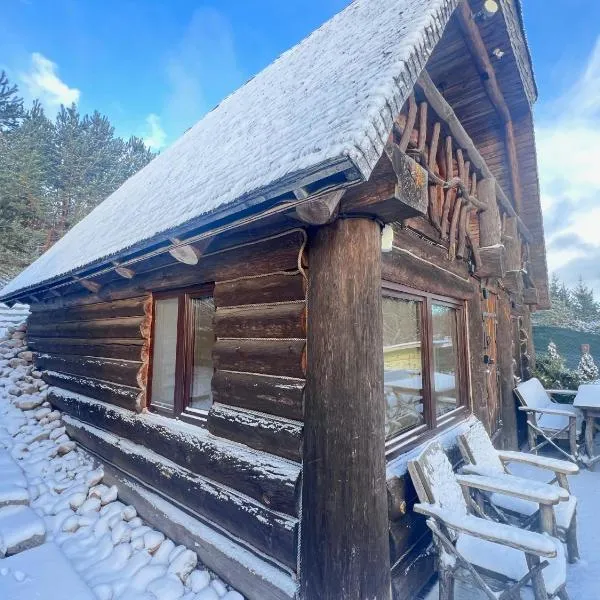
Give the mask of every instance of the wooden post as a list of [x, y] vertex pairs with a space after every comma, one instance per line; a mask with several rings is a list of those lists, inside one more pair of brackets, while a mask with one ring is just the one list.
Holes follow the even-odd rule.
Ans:
[[308, 302], [307, 373], [305, 416], [300, 563], [301, 595], [302, 600], [383, 600], [391, 598], [385, 453], [383, 374], [383, 329], [382, 318], [380, 228], [375, 221], [363, 218], [343, 219], [317, 229], [311, 234]]
[[518, 446], [517, 425], [517, 414], [516, 401], [513, 394], [514, 378], [513, 344], [512, 337], [513, 328], [511, 322], [511, 313], [510, 300], [503, 294], [499, 294], [497, 308], [498, 323], [497, 332], [497, 358], [500, 377], [500, 388], [502, 428], [501, 441], [503, 449], [517, 450]]

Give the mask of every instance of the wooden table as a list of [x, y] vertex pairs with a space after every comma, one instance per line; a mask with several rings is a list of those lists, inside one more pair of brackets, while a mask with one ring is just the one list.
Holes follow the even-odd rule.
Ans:
[[586, 422], [585, 437], [585, 442], [586, 452], [592, 464], [596, 461], [600, 459], [600, 457], [594, 457], [594, 436], [596, 429], [596, 419], [600, 417], [600, 385], [592, 384], [584, 384], [579, 386], [577, 394], [573, 403], [573, 406], [580, 409], [583, 413]]

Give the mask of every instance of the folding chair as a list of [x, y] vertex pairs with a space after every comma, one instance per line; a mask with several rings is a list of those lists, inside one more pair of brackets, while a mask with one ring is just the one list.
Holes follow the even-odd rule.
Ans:
[[[482, 423], [474, 419], [468, 430], [458, 437], [458, 445], [465, 463], [464, 472], [510, 479], [514, 478], [509, 469], [509, 463], [520, 463], [539, 470], [550, 471], [554, 475], [548, 483], [557, 483], [560, 488], [561, 502], [554, 506], [555, 535], [567, 545], [569, 562], [575, 562], [579, 557], [577, 537], [577, 498], [571, 494], [567, 476], [579, 473], [579, 467], [571, 462], [519, 452], [499, 451], [495, 449]], [[533, 528], [541, 531], [549, 527], [542, 524], [538, 504], [496, 493], [484, 494], [486, 502], [495, 516], [502, 522], [514, 523], [527, 528]]]
[[512, 481], [506, 482], [501, 479], [474, 475], [456, 475], [440, 444], [435, 441], [425, 449], [416, 460], [409, 461], [408, 468], [421, 503], [414, 505], [415, 511], [428, 517], [427, 523], [433, 534], [434, 544], [438, 552], [437, 561], [439, 576], [439, 600], [454, 600], [455, 581], [465, 578], [480, 588], [489, 600], [505, 600], [519, 598], [520, 590], [526, 585], [531, 585], [535, 600], [559, 599], [568, 600], [565, 584], [566, 578], [566, 563], [563, 546], [556, 538], [478, 517], [468, 513], [472, 504], [469, 489], [480, 489], [508, 494], [538, 502], [547, 509], [560, 501], [556, 486], [529, 482], [528, 486], [517, 485]]
[[[529, 447], [531, 452], [536, 453], [540, 449], [548, 445], [552, 446], [569, 460], [576, 462], [578, 457], [578, 449], [577, 442], [581, 435], [583, 419], [581, 412], [570, 404], [560, 404], [553, 401], [550, 394], [557, 393], [576, 395], [577, 391], [561, 390], [545, 390], [538, 378], [533, 378], [518, 385], [515, 389], [515, 393], [522, 405], [519, 409], [527, 413]], [[559, 440], [569, 440], [570, 455], [557, 444]], [[542, 442], [538, 443], [538, 436], [543, 438]]]

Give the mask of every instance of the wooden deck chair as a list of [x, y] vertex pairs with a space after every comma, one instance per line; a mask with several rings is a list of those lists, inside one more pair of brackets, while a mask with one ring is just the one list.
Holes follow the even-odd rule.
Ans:
[[[538, 378], [533, 378], [518, 385], [515, 389], [515, 393], [521, 404], [520, 410], [527, 412], [528, 435], [530, 451], [534, 453], [549, 444], [570, 460], [576, 463], [578, 456], [578, 440], [581, 436], [583, 419], [581, 411], [569, 404], [562, 404], [554, 402], [550, 394], [557, 393], [576, 395], [577, 391], [561, 390], [545, 390]], [[556, 443], [560, 440], [569, 440], [570, 455]], [[538, 437], [544, 438], [542, 442], [538, 443]]]
[[[577, 474], [580, 468], [571, 462], [519, 452], [499, 451], [495, 449], [487, 432], [482, 423], [474, 419], [468, 430], [457, 438], [461, 454], [466, 464], [463, 471], [487, 476], [513, 478], [509, 468], [510, 463], [522, 463], [539, 470], [552, 472], [553, 476], [548, 478], [548, 484], [557, 483], [561, 491], [561, 502], [554, 506], [555, 533], [567, 546], [569, 563], [575, 562], [579, 557], [577, 537], [577, 499], [570, 492], [567, 476]], [[483, 493], [494, 513], [504, 522], [515, 522], [522, 526], [543, 531], [550, 527], [541, 523], [542, 516], [537, 503], [495, 493]]]
[[510, 494], [551, 505], [558, 502], [558, 493], [550, 493], [546, 484], [540, 487], [530, 481], [527, 488], [496, 478], [474, 475], [456, 475], [439, 442], [433, 442], [415, 460], [409, 461], [408, 468], [420, 502], [413, 507], [415, 511], [428, 517], [427, 524], [432, 531], [434, 543], [438, 553], [437, 564], [439, 575], [439, 600], [453, 600], [455, 580], [466, 579], [480, 588], [489, 600], [506, 600], [520, 597], [520, 589], [526, 585], [531, 585], [535, 600], [559, 599], [568, 600], [565, 584], [566, 578], [566, 560], [561, 542], [553, 537], [489, 520], [470, 514], [470, 489], [482, 489]]

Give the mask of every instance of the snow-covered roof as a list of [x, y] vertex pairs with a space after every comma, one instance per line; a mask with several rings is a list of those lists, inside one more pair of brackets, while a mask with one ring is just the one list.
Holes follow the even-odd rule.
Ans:
[[445, 27], [458, 0], [356, 0], [223, 101], [162, 154], [126, 182], [0, 292], [0, 298], [14, 297], [16, 292], [29, 289], [91, 265], [100, 264], [134, 248], [138, 249], [152, 241], [166, 240], [165, 232], [191, 225], [198, 228], [218, 217], [252, 207], [258, 212], [268, 197], [268, 190], [278, 185], [281, 191], [293, 190], [305, 176], [354, 169], [364, 179], [368, 178], [382, 152], [390, 127]]

